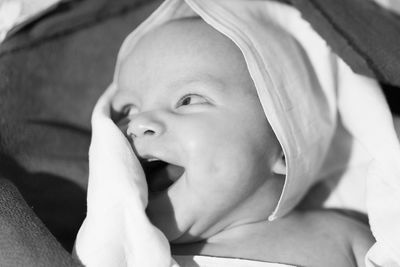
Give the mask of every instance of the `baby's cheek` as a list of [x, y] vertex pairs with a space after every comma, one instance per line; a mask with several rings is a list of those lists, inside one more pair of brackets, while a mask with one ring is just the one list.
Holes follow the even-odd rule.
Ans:
[[221, 167], [223, 166], [222, 161], [226, 160], [225, 146], [221, 140], [214, 138], [210, 135], [204, 134], [199, 132], [195, 134], [197, 135], [186, 139], [186, 148], [187, 156], [186, 161], [187, 159], [191, 166], [199, 171], [204, 175], [209, 175], [214, 174], [221, 172]]
[[180, 136], [181, 141], [186, 148], [189, 153], [193, 155], [196, 155], [200, 153], [204, 153], [209, 154], [209, 150], [212, 150], [212, 147], [219, 141], [216, 137], [215, 133], [212, 128], [198, 127], [194, 127], [183, 130]]

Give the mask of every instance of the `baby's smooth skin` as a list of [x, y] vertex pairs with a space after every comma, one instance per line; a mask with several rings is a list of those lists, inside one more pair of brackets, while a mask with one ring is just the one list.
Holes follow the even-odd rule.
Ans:
[[277, 204], [283, 186], [285, 168], [281, 148], [265, 116], [242, 54], [233, 42], [199, 19], [189, 18], [171, 22], [156, 29], [143, 37], [122, 63], [118, 78], [118, 91], [113, 100], [112, 107], [116, 121], [131, 142], [136, 154], [143, 163], [144, 168], [150, 165], [157, 166], [158, 161], [167, 162], [155, 171], [146, 173], [150, 191], [147, 213], [153, 224], [163, 231], [170, 242], [174, 255], [213, 255], [292, 264], [302, 266], [363, 266], [364, 257], [373, 240], [367, 227], [351, 219], [330, 211], [294, 211], [284, 217], [270, 223], [267, 219]]

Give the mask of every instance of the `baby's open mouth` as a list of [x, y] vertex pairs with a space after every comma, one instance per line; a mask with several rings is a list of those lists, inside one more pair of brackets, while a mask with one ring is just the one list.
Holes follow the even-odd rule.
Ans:
[[165, 190], [168, 188], [176, 181], [181, 177], [185, 170], [183, 167], [166, 162], [159, 159], [154, 158], [152, 159], [145, 159], [140, 161], [144, 170], [148, 186], [150, 192], [160, 192]]

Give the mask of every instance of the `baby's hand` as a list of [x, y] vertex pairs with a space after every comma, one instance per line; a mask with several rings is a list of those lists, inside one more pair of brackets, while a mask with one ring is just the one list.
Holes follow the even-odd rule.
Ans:
[[84, 265], [91, 266], [170, 266], [171, 262], [169, 243], [161, 231], [152, 225], [146, 215], [145, 210], [148, 199], [147, 185], [143, 170], [128, 141], [117, 127], [111, 120], [104, 108], [107, 95], [107, 92], [99, 101], [95, 109], [92, 121], [92, 141], [89, 156], [89, 178], [87, 202], [87, 215], [77, 237], [75, 245], [75, 253]]

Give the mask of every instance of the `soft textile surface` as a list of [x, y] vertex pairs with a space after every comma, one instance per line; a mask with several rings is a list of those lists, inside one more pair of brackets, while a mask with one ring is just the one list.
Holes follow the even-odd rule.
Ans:
[[25, 202], [15, 186], [0, 176], [0, 188], [1, 192], [0, 197], [0, 260], [1, 266], [58, 266], [62, 267], [73, 266], [78, 266], [78, 263], [71, 258], [68, 252], [64, 250], [54, 237], [36, 216], [31, 209]]
[[318, 33], [329, 43], [333, 50], [349, 64], [354, 71], [361, 74], [376, 78], [383, 83], [400, 86], [400, 77], [398, 74], [400, 70], [400, 65], [397, 59], [399, 58], [398, 40], [400, 33], [400, 26], [398, 22], [399, 18], [396, 14], [384, 9], [373, 1], [355, 0], [337, 0], [333, 1], [321, 0], [290, 0], [288, 1], [301, 11], [305, 19], [310, 22]]
[[[400, 165], [400, 146], [393, 125], [392, 117], [382, 93], [373, 81], [353, 74], [346, 66], [341, 65], [339, 69], [339, 109], [342, 116], [344, 125], [355, 138], [366, 150], [371, 156], [371, 162], [367, 165], [366, 181], [366, 203], [370, 226], [373, 234], [377, 241], [367, 254], [366, 258], [367, 266], [400, 266], [400, 216], [400, 209], [397, 203], [400, 203]], [[353, 184], [347, 192], [350, 196], [355, 189]]]
[[38, 18], [41, 15], [56, 7], [61, 0], [12, 0], [14, 1], [6, 0], [0, 0], [0, 44], [4, 39], [5, 37], [13, 32], [16, 32], [19, 28], [33, 20]]
[[[175, 18], [197, 14], [219, 31], [231, 38], [243, 52], [251, 75], [254, 81], [267, 118], [283, 148], [287, 162], [287, 175], [284, 189], [275, 211], [269, 218], [274, 219], [289, 213], [314, 183], [323, 178], [354, 176], [354, 170], [362, 165], [364, 171], [359, 172], [357, 183], [366, 184], [367, 192], [366, 202], [362, 191], [360, 195], [360, 203], [349, 206], [362, 210], [366, 203], [371, 226], [377, 242], [367, 256], [368, 264], [375, 263], [384, 267], [384, 262], [400, 262], [397, 257], [400, 240], [393, 233], [400, 222], [398, 207], [386, 203], [399, 203], [399, 181], [394, 178], [400, 176], [400, 171], [396, 165], [400, 158], [400, 150], [393, 127], [391, 115], [377, 83], [372, 80], [355, 75], [349, 68], [330, 51], [323, 41], [301, 18], [299, 13], [288, 7], [279, 4], [262, 1], [185, 1], [172, 0], [166, 2], [144, 23], [127, 38], [119, 54], [118, 63], [126, 56], [141, 36], [158, 25]], [[125, 158], [126, 152], [120, 153], [126, 148], [110, 149], [106, 151], [124, 163], [107, 165], [100, 161], [90, 166], [91, 180], [102, 181], [91, 174], [99, 173], [125, 173], [122, 177], [128, 177], [133, 163]], [[77, 252], [83, 262], [92, 262], [91, 253], [85, 253], [96, 246], [84, 238], [91, 220], [89, 212], [84, 227], [80, 232], [77, 243]], [[149, 257], [159, 248], [167, 248], [156, 240], [162, 240], [159, 232], [140, 230], [150, 226], [143, 224], [133, 230], [146, 236], [156, 244]], [[353, 198], [354, 183], [350, 190], [344, 185], [339, 185], [337, 191], [333, 193], [327, 204], [346, 207], [346, 199], [339, 203], [333, 199], [338, 192], [346, 192], [341, 196]], [[126, 201], [124, 210], [139, 210], [144, 217], [144, 201], [139, 199], [145, 188], [136, 187], [132, 184], [134, 192], [140, 192], [134, 202], [143, 204], [138, 206]], [[109, 256], [120, 262], [121, 256], [141, 258], [144, 251], [124, 252], [116, 248], [109, 250]], [[101, 151], [93, 148], [102, 141], [96, 142], [97, 138], [105, 140], [124, 138], [120, 133], [101, 137], [100, 131], [95, 133], [97, 126], [93, 131], [92, 151]], [[130, 243], [135, 235], [128, 235], [121, 240], [115, 239], [116, 243]], [[107, 114], [98, 114], [94, 111], [93, 120], [95, 124], [101, 115], [107, 118]], [[89, 196], [88, 207], [99, 205]], [[107, 251], [106, 247], [101, 245], [97, 247], [100, 251]], [[170, 264], [170, 258], [165, 257], [165, 265]], [[102, 158], [92, 152], [91, 158]], [[116, 169], [99, 172], [107, 167]], [[97, 182], [98, 189], [102, 187], [101, 182]], [[165, 255], [165, 251], [161, 250], [159, 255]], [[104, 123], [102, 127], [112, 127]], [[270, 64], [277, 61], [281, 64]], [[118, 85], [114, 84], [110, 88], [114, 88]], [[332, 149], [328, 148], [332, 141]]]
[[116, 88], [111, 86], [107, 92], [101, 97], [94, 110], [92, 120], [92, 127], [93, 133], [89, 156], [90, 160], [90, 167], [88, 193], [87, 199], [88, 203], [87, 216], [78, 234], [75, 247], [75, 252], [83, 264], [87, 266], [144, 266], [160, 266], [170, 266], [172, 260], [169, 251], [169, 243], [160, 231], [150, 223], [145, 212], [148, 199], [147, 185], [142, 168], [132, 149], [123, 134], [110, 118], [110, 100]]

